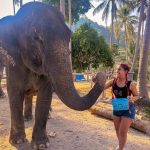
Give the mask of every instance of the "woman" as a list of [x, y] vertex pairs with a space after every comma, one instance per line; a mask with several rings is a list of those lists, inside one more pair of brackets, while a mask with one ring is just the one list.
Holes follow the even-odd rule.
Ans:
[[[115, 149], [118, 150], [123, 150], [125, 146], [127, 138], [127, 133], [130, 126], [135, 117], [135, 107], [134, 103], [139, 97], [135, 84], [131, 81], [128, 81], [127, 75], [128, 77], [129, 68], [127, 64], [120, 64], [120, 65], [117, 70], [117, 77], [114, 79], [110, 81], [105, 85], [105, 89], [112, 87], [112, 90], [113, 98], [129, 98], [129, 110], [118, 110], [120, 111], [113, 110], [113, 119], [116, 132], [119, 143], [119, 146]], [[131, 95], [132, 93], [132, 97]]]

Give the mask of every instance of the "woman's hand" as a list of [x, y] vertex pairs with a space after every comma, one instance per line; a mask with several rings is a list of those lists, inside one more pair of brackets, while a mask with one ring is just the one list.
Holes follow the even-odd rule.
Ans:
[[129, 102], [133, 103], [140, 98], [138, 97], [140, 96], [135, 96], [131, 97], [131, 96], [126, 97], [129, 99]]
[[96, 76], [94, 76], [96, 75], [92, 76], [92, 80], [95, 84], [96, 82]]

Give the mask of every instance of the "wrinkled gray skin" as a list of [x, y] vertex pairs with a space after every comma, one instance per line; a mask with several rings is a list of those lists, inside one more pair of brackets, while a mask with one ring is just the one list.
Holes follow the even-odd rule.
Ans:
[[54, 90], [63, 103], [72, 109], [80, 111], [86, 110], [90, 108], [95, 102], [101, 93], [103, 89], [106, 79], [104, 74], [100, 73], [96, 76], [97, 82], [88, 94], [81, 98], [75, 89], [73, 82], [73, 79], [71, 69], [71, 65], [69, 57], [70, 54], [69, 49], [69, 42], [71, 33], [66, 25], [62, 16], [59, 11], [48, 5], [43, 3], [37, 2], [32, 3], [32, 2], [23, 6], [19, 11], [14, 17], [10, 17], [0, 20], [0, 39], [2, 42], [2, 46], [14, 60], [16, 64], [15, 64], [14, 68], [9, 61], [6, 66], [7, 72], [7, 88], [9, 97], [11, 117], [10, 143], [21, 143], [26, 141], [24, 126], [23, 111], [23, 102], [25, 97], [32, 95], [37, 90], [37, 97], [35, 115], [35, 122], [32, 135], [32, 144], [35, 149], [43, 149], [49, 146], [49, 142], [48, 138], [46, 134], [46, 126], [49, 109], [52, 97], [53, 90]]
[[[32, 112], [32, 101], [33, 95], [28, 95], [30, 96], [25, 96], [24, 103], [24, 119], [25, 121], [29, 121], [32, 120], [33, 117]], [[2, 84], [1, 84], [3, 77], [4, 68], [6, 63], [5, 62], [4, 56], [3, 58], [1, 54], [0, 56], [0, 98], [4, 98], [6, 96], [2, 88]]]
[[32, 100], [34, 95], [30, 94], [31, 95], [25, 95], [24, 100], [24, 121], [28, 121], [32, 120], [33, 117], [32, 112]]
[[[29, 94], [31, 95], [25, 95], [24, 102], [24, 121], [29, 121], [33, 119], [32, 108], [32, 102], [34, 94]], [[51, 114], [50, 114], [52, 110], [51, 103], [50, 106], [48, 118], [49, 120], [51, 118]]]
[[0, 55], [0, 98], [4, 98], [5, 96], [5, 94], [2, 88], [1, 82], [3, 77], [4, 65], [5, 65], [4, 61], [5, 61], [3, 57]]

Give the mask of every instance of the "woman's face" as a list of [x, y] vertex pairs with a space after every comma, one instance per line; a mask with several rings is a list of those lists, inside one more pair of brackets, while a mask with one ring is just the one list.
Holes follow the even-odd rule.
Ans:
[[117, 76], [120, 77], [125, 77], [127, 73], [127, 71], [125, 71], [120, 65], [117, 70]]

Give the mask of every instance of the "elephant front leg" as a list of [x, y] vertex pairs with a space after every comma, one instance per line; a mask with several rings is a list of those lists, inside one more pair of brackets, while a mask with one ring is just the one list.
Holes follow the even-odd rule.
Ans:
[[32, 139], [32, 145], [34, 149], [44, 149], [48, 147], [49, 145], [49, 140], [46, 133], [46, 125], [48, 117], [50, 106], [51, 101], [52, 97], [52, 89], [50, 83], [45, 83], [41, 85], [38, 91], [36, 106], [35, 115], [35, 125], [33, 130]]
[[10, 136], [9, 140], [11, 144], [19, 144], [25, 142], [26, 142], [25, 130], [23, 116], [23, 101], [24, 97], [22, 91], [21, 93], [18, 89], [10, 88], [12, 89], [8, 90], [9, 99], [10, 103], [11, 120], [11, 127]]
[[28, 121], [32, 120], [33, 117], [32, 112], [32, 101], [33, 95], [26, 95], [24, 101], [24, 121]]

